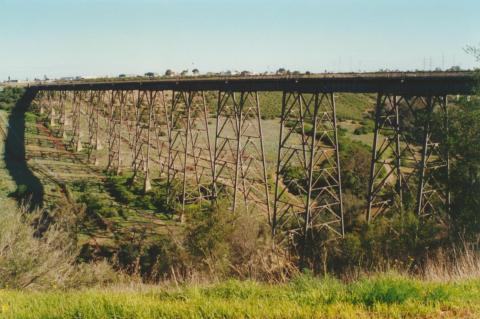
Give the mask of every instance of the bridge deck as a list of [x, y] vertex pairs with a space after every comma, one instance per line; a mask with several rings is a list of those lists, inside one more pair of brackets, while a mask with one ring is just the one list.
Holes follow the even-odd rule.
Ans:
[[144, 90], [213, 91], [287, 91], [310, 92], [339, 92], [362, 93], [382, 93], [410, 95], [430, 95], [471, 94], [475, 84], [475, 72], [395, 72], [393, 73], [331, 73], [310, 75], [288, 76], [255, 76], [241, 77], [237, 76], [223, 77], [200, 77], [166, 78], [152, 80], [130, 81], [122, 81], [118, 79], [106, 82], [100, 82], [90, 81], [86, 82], [76, 81], [34, 85], [29, 87], [35, 90], [135, 90], [140, 89]]

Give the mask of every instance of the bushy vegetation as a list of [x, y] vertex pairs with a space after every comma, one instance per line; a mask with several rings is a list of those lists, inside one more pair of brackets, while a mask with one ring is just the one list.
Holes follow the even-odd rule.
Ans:
[[356, 135], [361, 135], [370, 133], [374, 132], [374, 122], [370, 119], [365, 119], [361, 121], [360, 122], [361, 126], [355, 129], [353, 133]]
[[[294, 272], [293, 267], [285, 258], [277, 258], [274, 263], [269, 261], [276, 256], [272, 248], [268, 227], [262, 217], [257, 215], [241, 213], [233, 215], [226, 206], [227, 201], [219, 199], [216, 204], [191, 204], [186, 206], [182, 225], [177, 221], [164, 225], [165, 229], [152, 232], [149, 219], [145, 219], [147, 224], [133, 227], [127, 222], [130, 217], [140, 216], [136, 209], [145, 209], [145, 214], [154, 213], [158, 222], [162, 216], [167, 223], [180, 214], [175, 206], [165, 210], [165, 198], [155, 194], [165, 188], [161, 183], [153, 183], [153, 189], [145, 194], [138, 181], [132, 184], [130, 175], [109, 176], [103, 185], [87, 181], [76, 182], [70, 187], [84, 208], [84, 213], [79, 218], [79, 229], [88, 235], [88, 230], [105, 231], [115, 233], [112, 239], [100, 249], [89, 241], [84, 243], [79, 257], [86, 261], [107, 258], [117, 270], [140, 277], [147, 282], [156, 282], [167, 279], [188, 280], [195, 278], [226, 278], [232, 276], [240, 278], [255, 278], [265, 280], [285, 278], [287, 272]], [[157, 204], [151, 199], [156, 196], [155, 200], [164, 199]]]
[[480, 189], [480, 103], [477, 99], [469, 102], [465, 101], [465, 106], [455, 111], [450, 113], [450, 134], [448, 147], [452, 155], [452, 159], [450, 188], [453, 196], [451, 215], [452, 231], [459, 236], [463, 237], [466, 241], [480, 242], [480, 217], [479, 215], [480, 199], [479, 195]]
[[6, 87], [2, 89], [4, 90], [0, 90], [0, 110], [6, 110], [8, 111], [12, 109], [24, 93], [26, 91], [22, 88], [12, 87]]
[[[116, 281], [119, 277], [108, 264], [101, 262], [93, 264], [77, 263], [78, 250], [76, 243], [76, 237], [71, 228], [71, 220], [65, 220], [66, 213], [39, 211], [32, 213], [23, 208], [18, 209], [6, 202], [1, 202], [3, 210], [0, 220], [0, 288], [16, 288], [45, 289], [55, 287], [69, 288], [83, 285], [87, 286]], [[63, 216], [53, 223], [51, 217], [55, 214]]]
[[125, 174], [123, 175], [111, 175], [107, 177], [105, 184], [106, 188], [115, 199], [120, 203], [130, 205], [128, 206], [144, 209], [153, 210], [160, 213], [165, 213], [172, 211], [173, 207], [169, 207], [167, 204], [166, 182], [158, 183], [153, 184], [152, 190], [144, 193], [143, 184], [139, 179], [133, 180], [131, 174]]

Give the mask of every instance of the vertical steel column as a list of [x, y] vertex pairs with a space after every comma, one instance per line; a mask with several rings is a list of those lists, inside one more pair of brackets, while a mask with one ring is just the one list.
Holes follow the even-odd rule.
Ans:
[[119, 174], [121, 169], [122, 163], [121, 153], [122, 147], [122, 135], [124, 127], [124, 113], [126, 106], [128, 94], [128, 92], [124, 91], [120, 91], [119, 102], [119, 119], [118, 128], [116, 132], [116, 137], [118, 142], [117, 147], [118, 147], [116, 151], [118, 155], [117, 159], [116, 168], [116, 173]]
[[67, 112], [66, 108], [67, 102], [66, 104], [67, 96], [67, 92], [65, 91], [60, 91], [60, 127], [59, 136], [63, 138], [64, 140], [67, 136], [66, 134], [67, 116]]
[[149, 101], [144, 102], [148, 99], [148, 91], [138, 90], [136, 98], [133, 95], [133, 100], [131, 104], [133, 107], [134, 112], [129, 112], [127, 123], [129, 123], [127, 126], [129, 134], [129, 140], [130, 148], [132, 151], [132, 162], [131, 166], [133, 171], [132, 184], [134, 181], [141, 172], [145, 172], [145, 166], [146, 162], [145, 155], [145, 150], [146, 142], [145, 131], [148, 127], [148, 123], [150, 114]]
[[[237, 103], [235, 93], [230, 92], [233, 105], [235, 125], [234, 128], [236, 142], [235, 151], [233, 157], [235, 160], [235, 169], [233, 191], [234, 189], [233, 200], [233, 207], [232, 211], [235, 213], [237, 205], [238, 182], [241, 157], [240, 155], [241, 143], [242, 143], [241, 138], [242, 137], [241, 130], [241, 124], [243, 116], [243, 113], [241, 109], [243, 103], [239, 105]], [[243, 98], [243, 94], [241, 92], [241, 102], [243, 102]]]
[[[281, 181], [280, 177], [283, 172], [282, 159], [282, 154], [281, 150], [284, 143], [284, 132], [286, 128], [287, 123], [287, 116], [291, 110], [287, 109], [287, 93], [283, 91], [282, 98], [282, 108], [280, 122], [280, 128], [278, 148], [276, 165], [275, 176], [274, 206], [273, 210], [272, 223], [272, 237], [276, 239], [277, 233], [277, 220], [281, 217], [277, 213], [280, 209], [280, 200], [281, 196], [280, 191], [280, 185]], [[290, 132], [286, 134], [291, 134]], [[288, 98], [290, 98], [289, 94]]]
[[157, 92], [155, 91], [149, 91], [147, 94], [148, 113], [147, 134], [146, 156], [145, 161], [145, 175], [143, 189], [144, 192], [147, 192], [151, 190], [150, 173], [150, 157], [151, 137], [152, 121], [153, 115], [153, 111], [155, 103]]
[[109, 114], [108, 141], [108, 160], [107, 169], [116, 173], [116, 174], [120, 173], [121, 167], [122, 133], [124, 122], [123, 124], [124, 118], [123, 117], [124, 109], [126, 102], [126, 92], [122, 91], [112, 90], [109, 108], [110, 110]]
[[115, 128], [116, 124], [115, 117], [115, 97], [116, 93], [113, 89], [109, 92], [110, 98], [108, 102], [108, 106], [107, 137], [107, 143], [108, 155], [107, 170], [112, 171], [114, 166], [115, 158], [114, 160], [115, 154], [114, 150], [115, 140]]
[[263, 167], [262, 171], [263, 175], [263, 180], [265, 196], [267, 212], [268, 216], [268, 220], [270, 224], [272, 223], [271, 208], [270, 196], [270, 192], [267, 173], [267, 166], [266, 162], [264, 144], [264, 140], [262, 126], [261, 121], [260, 104], [259, 99], [258, 92], [255, 92], [255, 106], [258, 128], [258, 132], [260, 139], [260, 148], [261, 166]]
[[340, 152], [339, 146], [338, 129], [337, 123], [336, 106], [335, 96], [333, 92], [330, 96], [331, 106], [332, 106], [333, 118], [332, 117], [333, 123], [334, 135], [336, 162], [338, 173], [337, 171], [338, 181], [338, 185], [339, 207], [339, 211], [341, 223], [341, 232], [342, 238], [344, 235], [344, 218], [343, 199], [342, 182], [341, 175]]
[[45, 106], [46, 92], [44, 91], [39, 91], [36, 96], [36, 101], [38, 104], [39, 110], [39, 114], [42, 115], [45, 113]]
[[[422, 157], [419, 166], [419, 180], [417, 194], [416, 213], [421, 217], [426, 217], [432, 215], [439, 219], [443, 219], [442, 208], [444, 213], [448, 213], [450, 205], [450, 199], [448, 183], [449, 183], [449, 160], [448, 147], [445, 151], [441, 149], [441, 141], [438, 136], [434, 136], [432, 130], [432, 121], [435, 111], [441, 112], [444, 127], [441, 128], [444, 133], [448, 134], [448, 123], [446, 119], [448, 114], [447, 105], [447, 96], [427, 96], [425, 104], [425, 116], [423, 130], [424, 135], [422, 149]], [[444, 176], [445, 181], [440, 181], [442, 173]]]
[[[182, 98], [182, 92], [177, 92], [173, 91], [171, 103], [167, 106], [167, 124], [168, 146], [168, 154], [167, 185], [167, 204], [172, 204], [177, 194], [173, 191], [176, 190], [175, 182], [178, 171], [184, 171], [183, 163], [182, 160], [177, 161], [184, 146], [181, 140], [181, 119], [183, 111], [178, 110], [179, 105]], [[178, 161], [181, 166], [178, 170], [176, 165]], [[184, 199], [182, 195], [182, 207], [183, 205]]]
[[51, 130], [56, 124], [55, 121], [56, 116], [55, 107], [57, 101], [56, 98], [56, 91], [48, 91], [47, 95], [48, 105], [48, 110], [49, 112], [48, 116], [50, 127]]
[[429, 148], [431, 131], [430, 124], [431, 114], [433, 110], [433, 98], [429, 95], [426, 99], [426, 110], [427, 116], [424, 126], [424, 134], [422, 146], [422, 155], [420, 163], [419, 172], [419, 183], [417, 193], [417, 201], [416, 212], [419, 217], [423, 210], [423, 203], [425, 187], [425, 176], [427, 163], [430, 149]]
[[448, 216], [450, 216], [451, 210], [451, 203], [450, 180], [450, 172], [451, 168], [450, 161], [450, 151], [448, 139], [450, 135], [449, 123], [448, 100], [448, 95], [443, 96], [444, 101], [443, 105], [444, 121], [445, 139], [442, 141], [445, 145], [445, 154], [444, 152], [446, 163], [446, 211]]
[[205, 143], [206, 143], [208, 150], [208, 157], [210, 166], [209, 169], [209, 179], [208, 183], [209, 199], [211, 200], [215, 198], [215, 192], [213, 184], [214, 176], [214, 156], [212, 151], [211, 142], [208, 124], [208, 120], [209, 114], [206, 101], [205, 92], [202, 92], [203, 115], [204, 119], [203, 119], [205, 135], [206, 139]]
[[172, 99], [171, 103], [165, 103], [165, 111], [167, 131], [168, 152], [167, 159], [167, 195], [166, 202], [167, 200], [167, 205], [171, 205], [172, 199], [171, 200], [172, 194], [172, 183], [175, 176], [175, 170], [173, 165], [175, 160], [173, 157], [173, 135], [171, 122], [172, 123], [174, 119], [174, 113], [172, 110], [174, 105], [175, 97], [175, 93], [176, 92], [172, 91]]
[[95, 151], [98, 151], [103, 149], [100, 139], [100, 133], [99, 135], [100, 129], [100, 117], [101, 109], [102, 111], [105, 104], [104, 103], [104, 95], [107, 93], [104, 91], [99, 91], [98, 93], [97, 104], [95, 108], [95, 115], [96, 119], [95, 124], [95, 133], [96, 131], [95, 138]]
[[305, 256], [307, 248], [321, 231], [325, 234], [324, 239], [343, 236], [343, 210], [336, 116], [336, 107], [333, 93], [323, 93], [307, 94], [295, 92], [284, 92], [282, 102], [282, 111], [276, 176], [274, 211], [272, 225], [272, 231], [278, 244], [289, 238], [296, 237], [302, 240], [302, 255]]
[[162, 177], [168, 176], [168, 165], [169, 161], [168, 156], [169, 152], [168, 131], [169, 133], [168, 124], [168, 116], [167, 105], [165, 97], [166, 93], [165, 91], [157, 91], [158, 98], [153, 106], [153, 112], [152, 117], [153, 117], [154, 139], [155, 137], [154, 147], [156, 150], [156, 159], [155, 161], [158, 165], [159, 172], [159, 176]]
[[73, 104], [74, 96], [74, 91], [65, 91], [65, 108], [64, 106], [65, 113], [63, 117], [64, 119], [64, 131], [65, 133], [63, 135], [64, 139], [68, 140], [69, 138], [73, 133], [73, 119], [72, 121], [73, 108], [74, 102]]
[[[183, 214], [185, 210], [185, 206], [187, 198], [187, 167], [188, 163], [187, 162], [189, 150], [189, 143], [190, 143], [189, 139], [191, 128], [191, 94], [185, 93], [187, 92], [182, 92], [181, 95], [183, 99], [185, 109], [182, 111], [186, 112], [186, 116], [184, 113], [184, 117], [186, 117], [186, 123], [184, 123], [185, 133], [183, 137], [182, 135], [180, 138], [183, 144], [183, 152], [182, 183], [182, 212], [180, 220], [183, 222]], [[182, 132], [179, 134], [183, 135]]]
[[79, 91], [73, 91], [72, 114], [72, 123], [73, 129], [71, 141], [71, 144], [75, 152], [79, 152], [83, 149], [81, 139], [81, 109], [83, 94], [83, 92]]
[[130, 167], [133, 171], [133, 175], [130, 181], [133, 184], [144, 163], [143, 160], [142, 146], [144, 142], [142, 137], [144, 120], [142, 117], [145, 111], [144, 99], [145, 91], [141, 90], [135, 91], [126, 91], [126, 100], [125, 109], [123, 113], [124, 125], [125, 130], [122, 135], [122, 139], [126, 139], [129, 152], [130, 150]]
[[[99, 150], [99, 110], [101, 99], [100, 91], [93, 91], [93, 90], [89, 92], [89, 104], [87, 109], [88, 123], [88, 162], [91, 162], [92, 156], [95, 152]], [[97, 156], [92, 162], [97, 166], [98, 162]]]

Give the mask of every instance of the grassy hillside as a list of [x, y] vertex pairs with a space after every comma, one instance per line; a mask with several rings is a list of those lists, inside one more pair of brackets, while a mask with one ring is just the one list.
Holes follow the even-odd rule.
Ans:
[[[350, 120], [361, 121], [366, 113], [367, 110], [373, 110], [375, 101], [375, 97], [370, 94], [357, 94], [341, 93], [336, 95], [336, 99], [337, 115], [339, 120]], [[263, 92], [258, 94], [261, 108], [261, 113], [263, 118], [272, 118], [279, 117], [281, 114], [282, 92]]]
[[252, 282], [229, 281], [212, 285], [191, 285], [178, 288], [165, 288], [140, 286], [127, 288], [113, 288], [63, 292], [54, 289], [43, 293], [36, 292], [0, 290], [0, 309], [2, 318], [249, 318], [439, 318], [478, 318], [480, 314], [480, 281], [474, 280], [451, 283], [426, 282], [391, 274], [356, 281], [347, 285], [333, 279], [317, 279], [307, 276], [298, 277], [288, 284], [269, 285]]

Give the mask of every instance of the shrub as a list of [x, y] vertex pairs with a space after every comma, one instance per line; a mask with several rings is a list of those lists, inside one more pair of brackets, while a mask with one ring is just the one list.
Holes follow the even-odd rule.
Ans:
[[362, 126], [357, 128], [356, 128], [353, 133], [353, 134], [357, 135], [361, 135], [366, 134], [371, 132], [364, 126]]
[[65, 231], [62, 223], [50, 223], [47, 230], [38, 235], [37, 229], [33, 225], [37, 225], [33, 221], [39, 218], [46, 213], [42, 211], [31, 213], [26, 209], [17, 209], [10, 207], [4, 211], [0, 220], [0, 287], [23, 288], [35, 288], [39, 289], [50, 288], [54, 285], [60, 287], [79, 287], [85, 284], [90, 285], [104, 281], [113, 282], [119, 278], [108, 265], [79, 264], [75, 261], [78, 253], [75, 238]]
[[[120, 203], [133, 207], [149, 210], [153, 210], [159, 213], [168, 213], [174, 211], [174, 209], [171, 205], [167, 205], [167, 188], [165, 182], [156, 182], [152, 184], [153, 189], [146, 193], [143, 190], [143, 184], [138, 179], [134, 181], [130, 175], [119, 175], [117, 176], [111, 175], [106, 178], [105, 186], [111, 196]], [[172, 189], [173, 187], [172, 193], [174, 194], [178, 193], [178, 185], [173, 184]]]
[[232, 227], [234, 219], [232, 215], [228, 213], [228, 210], [215, 207], [211, 207], [211, 209], [205, 209], [191, 210], [187, 217], [187, 227], [185, 237], [185, 245], [187, 250], [195, 262], [199, 265], [201, 270], [209, 270], [212, 274], [216, 272], [223, 275], [228, 269], [228, 263], [230, 255], [230, 248], [228, 244], [225, 240], [232, 231]]
[[367, 195], [367, 185], [370, 175], [370, 169], [371, 157], [370, 148], [362, 143], [361, 142], [353, 141], [345, 137], [341, 137], [339, 145], [340, 151], [340, 160], [342, 183], [343, 190], [346, 192], [350, 192], [361, 198], [365, 198]]
[[11, 87], [7, 87], [0, 91], [0, 109], [3, 110], [10, 111], [14, 106], [20, 99], [24, 93], [24, 89], [23, 88]]

